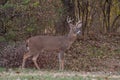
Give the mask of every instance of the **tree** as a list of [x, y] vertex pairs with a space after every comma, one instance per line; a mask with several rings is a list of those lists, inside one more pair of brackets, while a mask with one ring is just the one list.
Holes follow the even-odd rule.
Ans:
[[0, 5], [5, 5], [6, 4], [8, 0], [0, 0]]

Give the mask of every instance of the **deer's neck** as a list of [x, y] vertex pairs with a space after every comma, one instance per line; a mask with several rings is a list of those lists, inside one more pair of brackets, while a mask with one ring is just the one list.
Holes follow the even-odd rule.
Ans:
[[68, 34], [67, 38], [68, 40], [71, 44], [76, 40], [77, 36], [73, 34]]

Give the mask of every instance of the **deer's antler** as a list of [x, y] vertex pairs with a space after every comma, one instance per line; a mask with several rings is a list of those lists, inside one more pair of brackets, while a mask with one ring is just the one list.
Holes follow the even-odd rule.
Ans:
[[71, 19], [68, 15], [67, 20], [68, 24], [69, 23], [73, 22], [74, 19]]

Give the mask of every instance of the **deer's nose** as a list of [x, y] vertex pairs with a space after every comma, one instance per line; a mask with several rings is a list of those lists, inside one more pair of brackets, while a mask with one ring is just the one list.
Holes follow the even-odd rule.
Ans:
[[80, 34], [81, 32], [79, 28], [78, 27], [75, 31], [75, 34]]
[[81, 33], [81, 32], [80, 30], [75, 33], [79, 34]]

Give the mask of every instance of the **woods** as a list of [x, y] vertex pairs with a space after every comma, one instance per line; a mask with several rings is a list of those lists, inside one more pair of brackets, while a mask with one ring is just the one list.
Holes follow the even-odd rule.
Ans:
[[[26, 36], [30, 36], [38, 34], [50, 34], [55, 35], [56, 33], [60, 34], [64, 33], [65, 35], [66, 30], [68, 30], [66, 22], [66, 17], [69, 16], [73, 18], [77, 21], [77, 20], [82, 19], [82, 20], [84, 24], [83, 31], [83, 36], [84, 34], [88, 35], [89, 33], [89, 32], [93, 31], [93, 33], [110, 33], [119, 32], [120, 22], [120, 4], [119, 0], [104, 0], [100, 1], [92, 0], [60, 0], [56, 2], [57, 1], [51, 0], [43, 0], [45, 1], [37, 0], [32, 0], [34, 1], [28, 0], [22, 0], [16, 1], [12, 0], [6, 1], [8, 0], [4, 0], [0, 2], [1, 6], [0, 7], [0, 12], [1, 16], [0, 21], [0, 25], [1, 27], [0, 32], [2, 39], [0, 40], [10, 40], [17, 41], [21, 40], [26, 39]], [[20, 36], [17, 40], [16, 36], [18, 35]], [[94, 32], [93, 30], [94, 28]]]
[[[68, 61], [66, 65], [67, 65], [67, 69], [79, 71], [80, 70], [86, 70], [84, 71], [91, 70], [103, 70], [103, 66], [108, 66], [106, 67], [112, 69], [117, 66], [117, 70], [119, 70], [120, 65], [115, 63], [112, 67], [103, 63], [102, 64], [102, 60], [105, 60], [107, 57], [108, 63], [110, 58], [111, 61], [111, 57], [115, 58], [119, 55], [120, 51], [120, 0], [56, 0], [5, 0], [1, 0], [0, 3], [0, 58], [0, 66], [5, 67], [17, 67], [21, 66], [22, 58], [23, 55], [26, 50], [25, 45], [25, 40], [33, 36], [40, 35], [54, 35], [52, 36], [64, 35], [68, 33], [69, 29], [66, 19], [68, 16], [74, 19], [73, 25], [74, 24], [79, 20], [82, 20], [83, 25], [82, 26], [82, 35], [78, 37], [77, 41], [75, 43], [71, 48], [69, 52], [68, 50], [66, 53], [67, 58], [65, 59]], [[42, 53], [38, 60], [40, 67], [48, 68], [50, 67], [52, 68], [56, 68], [57, 66], [56, 55], [51, 53], [51, 54], [47, 55]], [[27, 63], [27, 67], [33, 67], [32, 62]], [[99, 65], [96, 61], [95, 63], [94, 60], [99, 61], [100, 59]], [[98, 69], [95, 68], [99, 66], [100, 68]], [[101, 67], [100, 63], [101, 64], [103, 65], [101, 69]], [[93, 63], [89, 62], [93, 60]], [[117, 60], [119, 60], [120, 58], [118, 57]], [[76, 65], [71, 65], [73, 63]], [[94, 69], [92, 68], [90, 67], [94, 67]], [[16, 61], [15, 63], [13, 62]]]

